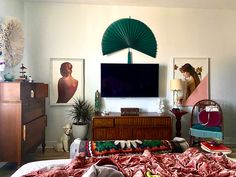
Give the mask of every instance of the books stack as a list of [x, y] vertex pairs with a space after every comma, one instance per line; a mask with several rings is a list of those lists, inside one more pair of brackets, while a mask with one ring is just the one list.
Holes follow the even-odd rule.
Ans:
[[216, 144], [206, 141], [199, 143], [201, 144], [201, 148], [206, 151], [212, 153], [218, 153], [220, 152], [224, 154], [230, 154], [232, 151], [230, 148], [222, 144]]

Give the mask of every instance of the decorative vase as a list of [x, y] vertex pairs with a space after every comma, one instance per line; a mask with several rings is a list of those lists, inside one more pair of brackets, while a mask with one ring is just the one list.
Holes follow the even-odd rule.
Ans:
[[4, 74], [4, 77], [5, 81], [9, 81], [10, 82], [14, 80], [14, 76], [10, 73], [6, 73], [8, 74]]

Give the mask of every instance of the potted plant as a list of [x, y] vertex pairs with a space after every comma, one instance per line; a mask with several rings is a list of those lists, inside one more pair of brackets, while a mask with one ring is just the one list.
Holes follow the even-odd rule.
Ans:
[[72, 128], [72, 133], [74, 138], [76, 138], [85, 139], [87, 135], [88, 131], [89, 124], [91, 121], [92, 117], [94, 114], [94, 109], [92, 105], [86, 100], [78, 99], [80, 98], [75, 98], [73, 103], [72, 108], [69, 115], [70, 115], [73, 121]]

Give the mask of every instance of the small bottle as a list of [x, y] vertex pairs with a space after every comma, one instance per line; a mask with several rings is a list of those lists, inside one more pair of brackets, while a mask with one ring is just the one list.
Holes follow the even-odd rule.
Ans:
[[33, 81], [31, 76], [29, 76], [28, 79], [28, 80], [31, 84]]

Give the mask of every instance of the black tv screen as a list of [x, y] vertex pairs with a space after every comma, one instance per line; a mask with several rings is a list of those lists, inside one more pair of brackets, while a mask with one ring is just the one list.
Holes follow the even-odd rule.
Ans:
[[159, 64], [121, 64], [101, 63], [101, 96], [104, 97], [159, 97]]

